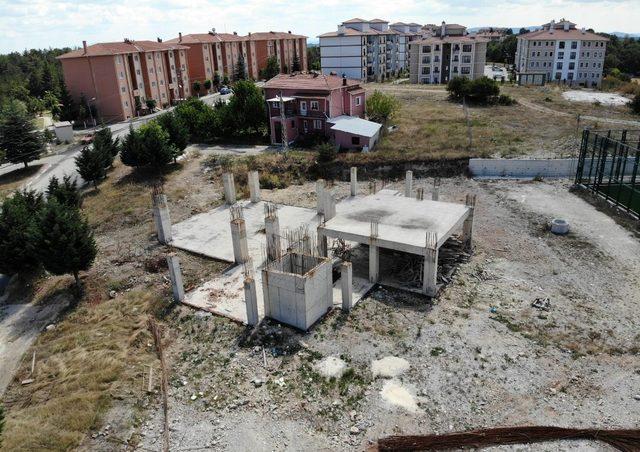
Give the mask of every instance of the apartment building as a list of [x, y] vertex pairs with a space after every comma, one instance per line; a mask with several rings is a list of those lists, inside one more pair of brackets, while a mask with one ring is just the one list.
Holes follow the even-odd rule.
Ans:
[[410, 60], [410, 83], [443, 84], [457, 76], [475, 79], [483, 77], [486, 58], [486, 53], [488, 40], [467, 34], [463, 26], [455, 24], [446, 25], [444, 21], [438, 29], [433, 26], [429, 26], [424, 30], [428, 37], [410, 42], [409, 46]]
[[413, 24], [395, 23], [390, 26], [388, 21], [379, 19], [367, 20], [355, 18], [346, 21], [339, 25], [337, 31], [319, 35], [321, 66], [323, 74], [332, 74], [343, 75], [349, 78], [370, 81], [381, 81], [395, 76], [408, 68], [407, 46], [412, 38], [419, 36], [420, 24]]
[[109, 122], [129, 119], [138, 115], [148, 99], [155, 100], [157, 107], [162, 108], [190, 96], [190, 80], [186, 54], [188, 47], [176, 44], [150, 41], [135, 41], [126, 39], [122, 42], [99, 43], [88, 46], [85, 40], [82, 48], [59, 56], [66, 84], [72, 97], [79, 103], [83, 98], [86, 103], [85, 108], [95, 107], [99, 121]]
[[314, 73], [300, 73], [289, 75], [279, 75], [266, 82], [264, 89], [267, 103], [272, 144], [281, 144], [285, 139], [289, 144], [306, 135], [319, 134], [327, 137], [338, 146], [344, 148], [373, 148], [379, 137], [380, 124], [364, 120], [366, 96], [365, 90], [360, 86], [360, 81], [337, 76]]
[[215, 73], [232, 78], [240, 55], [242, 55], [245, 62], [246, 76], [255, 79], [259, 79], [260, 73], [265, 67], [269, 57], [276, 55], [281, 72], [288, 72], [292, 70], [295, 58], [299, 58], [300, 70], [306, 70], [307, 66], [306, 43], [306, 37], [288, 32], [266, 32], [250, 33], [245, 36], [241, 36], [236, 33], [217, 33], [214, 29], [206, 33], [181, 35], [166, 42], [188, 46], [187, 59], [192, 82], [199, 81], [202, 85], [205, 80], [212, 80]]
[[515, 58], [518, 83], [524, 84], [542, 84], [548, 81], [553, 81], [592, 87], [600, 87], [608, 38], [587, 31], [583, 28], [578, 30], [573, 22], [563, 20], [558, 22], [552, 21], [543, 25], [541, 30], [527, 33], [518, 36]]

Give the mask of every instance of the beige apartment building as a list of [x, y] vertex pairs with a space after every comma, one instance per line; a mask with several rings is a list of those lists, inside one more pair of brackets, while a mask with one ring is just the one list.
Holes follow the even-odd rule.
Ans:
[[601, 83], [608, 38], [587, 31], [583, 28], [578, 30], [575, 23], [563, 20], [558, 22], [552, 21], [543, 25], [541, 30], [528, 33], [518, 36], [515, 59], [518, 83], [523, 84], [542, 84], [546, 82], [553, 81], [590, 87], [600, 87]]
[[475, 79], [483, 77], [486, 58], [486, 52], [488, 40], [480, 38], [474, 35], [469, 35], [462, 26], [455, 24], [448, 26], [443, 22], [439, 30], [432, 27], [429, 28], [429, 33], [434, 35], [422, 39], [409, 42], [410, 56], [410, 83], [445, 84], [451, 79], [457, 76]]
[[148, 99], [155, 100], [157, 107], [162, 108], [190, 96], [189, 75], [186, 59], [187, 47], [176, 44], [151, 41], [135, 41], [126, 39], [122, 42], [100, 43], [88, 46], [85, 40], [82, 49], [75, 50], [59, 56], [66, 84], [74, 101], [86, 103], [85, 108], [95, 108], [99, 121], [110, 122], [129, 119], [138, 115]]

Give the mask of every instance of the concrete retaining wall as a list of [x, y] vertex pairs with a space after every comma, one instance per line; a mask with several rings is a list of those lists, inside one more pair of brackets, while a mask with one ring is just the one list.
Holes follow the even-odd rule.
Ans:
[[[469, 171], [473, 177], [482, 178], [533, 178], [537, 177], [556, 178], [571, 178], [575, 177], [577, 165], [577, 159], [469, 159]], [[627, 162], [625, 173], [629, 174], [632, 172], [634, 159], [630, 157]], [[611, 168], [611, 163], [607, 162], [605, 172], [607, 175]], [[585, 160], [585, 168], [589, 168], [591, 164], [591, 159]]]

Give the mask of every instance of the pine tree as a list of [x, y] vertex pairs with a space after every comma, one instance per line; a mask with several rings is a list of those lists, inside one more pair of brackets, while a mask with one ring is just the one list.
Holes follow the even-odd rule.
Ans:
[[238, 58], [237, 63], [234, 69], [234, 81], [238, 81], [247, 79], [246, 78], [246, 66], [244, 58], [242, 54], [241, 52]]
[[215, 72], [214, 75], [213, 80], [213, 84], [216, 90], [219, 90], [221, 79], [219, 72]]
[[182, 154], [184, 150], [187, 146], [189, 141], [189, 129], [182, 119], [173, 112], [169, 112], [158, 117], [156, 120], [161, 127], [168, 133], [170, 143], [175, 147], [174, 162], [178, 156]]
[[58, 203], [55, 199], [50, 199], [42, 210], [39, 219], [40, 233], [38, 239], [38, 246], [40, 259], [45, 269], [49, 272], [56, 275], [73, 274], [77, 287], [79, 287], [79, 272], [89, 270], [97, 254], [97, 249], [93, 234], [86, 219], [82, 217], [79, 209], [71, 209]]
[[79, 110], [78, 105], [73, 99], [70, 94], [66, 86], [63, 81], [60, 88], [60, 97], [59, 99], [61, 104], [60, 115], [60, 120], [65, 121], [72, 121], [78, 119]]
[[19, 191], [2, 203], [2, 208], [0, 212], [0, 272], [4, 274], [13, 274], [38, 268], [39, 262], [37, 249], [38, 229], [37, 215], [44, 205], [42, 195], [34, 191]]
[[171, 142], [168, 134], [155, 120], [140, 127], [141, 149], [142, 160], [143, 164], [151, 166], [160, 171], [174, 159], [178, 152], [176, 148]]
[[26, 169], [28, 162], [38, 159], [42, 150], [43, 142], [41, 133], [34, 130], [33, 120], [28, 114], [24, 105], [20, 101], [12, 100], [5, 104], [4, 108], [0, 112], [0, 150], [3, 150], [7, 159], [12, 163], [23, 163]]
[[64, 206], [72, 208], [79, 208], [81, 204], [81, 196], [74, 178], [73, 180], [69, 175], [65, 175], [61, 184], [56, 176], [51, 177], [49, 183], [46, 193], [48, 199], [54, 199]]
[[111, 129], [108, 127], [104, 127], [97, 131], [94, 136], [93, 146], [94, 150], [102, 156], [104, 161], [104, 167], [108, 168], [112, 166], [113, 162], [119, 151], [119, 138], [113, 139]]
[[262, 72], [262, 76], [265, 80], [269, 80], [274, 77], [280, 73], [280, 69], [278, 63], [277, 58], [274, 54], [267, 59], [265, 68]]
[[136, 167], [144, 165], [142, 158], [142, 144], [140, 136], [140, 133], [135, 130], [130, 125], [129, 132], [122, 142], [120, 153], [120, 159], [124, 165]]
[[104, 156], [98, 151], [92, 148], [85, 146], [80, 153], [75, 159], [75, 161], [78, 172], [83, 179], [88, 182], [92, 182], [95, 188], [97, 188], [97, 183], [106, 176], [106, 170]]

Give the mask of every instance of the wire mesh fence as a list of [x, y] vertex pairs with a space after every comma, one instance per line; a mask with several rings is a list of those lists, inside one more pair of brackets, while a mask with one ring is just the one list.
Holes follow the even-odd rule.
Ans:
[[575, 183], [586, 188], [634, 216], [640, 218], [640, 181], [638, 181], [638, 172], [640, 161], [640, 130], [594, 130], [584, 129], [582, 136], [580, 152], [577, 166]]

